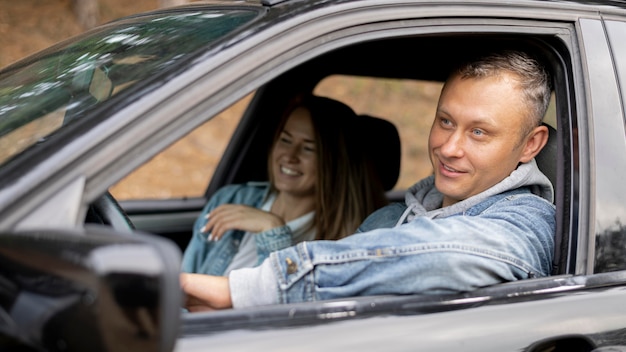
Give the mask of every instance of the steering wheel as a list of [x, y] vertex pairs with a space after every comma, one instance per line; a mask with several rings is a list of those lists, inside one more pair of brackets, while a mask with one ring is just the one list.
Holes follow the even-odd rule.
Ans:
[[87, 213], [85, 223], [97, 223], [111, 226], [116, 230], [129, 233], [132, 232], [135, 228], [130, 219], [124, 210], [110, 193], [107, 191], [106, 193], [92, 203], [89, 208]]

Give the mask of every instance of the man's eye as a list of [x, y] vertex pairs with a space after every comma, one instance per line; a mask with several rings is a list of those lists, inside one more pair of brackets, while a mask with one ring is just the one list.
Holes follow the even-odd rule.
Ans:
[[476, 136], [481, 136], [485, 133], [481, 130], [479, 129], [475, 129], [471, 132]]

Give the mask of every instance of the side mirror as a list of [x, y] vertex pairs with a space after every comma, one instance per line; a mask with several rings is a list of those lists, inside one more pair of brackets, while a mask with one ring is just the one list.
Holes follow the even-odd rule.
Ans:
[[182, 296], [178, 280], [180, 267], [180, 251], [173, 243], [152, 236], [135, 234], [124, 236], [107, 229], [94, 226], [83, 230], [47, 230], [0, 235], [0, 350], [39, 351], [171, 351], [176, 341], [180, 319]]

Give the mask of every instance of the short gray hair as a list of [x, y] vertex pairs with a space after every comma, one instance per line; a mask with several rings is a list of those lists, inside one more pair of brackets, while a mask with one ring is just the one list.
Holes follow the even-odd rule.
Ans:
[[458, 75], [462, 78], [477, 78], [494, 76], [504, 71], [512, 73], [518, 77], [518, 82], [523, 93], [525, 102], [529, 109], [529, 113], [530, 121], [525, 132], [528, 133], [535, 127], [541, 124], [550, 102], [552, 88], [550, 76], [544, 65], [536, 58], [526, 51], [508, 50], [490, 52], [475, 59], [467, 62], [458, 67], [453, 73]]

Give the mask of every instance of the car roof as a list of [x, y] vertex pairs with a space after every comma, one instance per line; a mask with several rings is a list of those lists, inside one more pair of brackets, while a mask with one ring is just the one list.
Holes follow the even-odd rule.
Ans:
[[[261, 4], [265, 6], [274, 6], [286, 3], [305, 3], [309, 4], [312, 3], [339, 3], [366, 1], [364, 0], [293, 0], [245, 0], [246, 3]], [[529, 1], [544, 2], [552, 2], [571, 3], [575, 3], [589, 5], [603, 5], [620, 7], [624, 8], [626, 5], [623, 0], [531, 0]], [[210, 1], [203, 1], [208, 3]], [[231, 3], [233, 1], [228, 1]], [[216, 1], [211, 2], [215, 3]]]
[[[258, 4], [269, 7], [291, 6], [292, 5], [299, 7], [314, 7], [323, 6], [341, 3], [373, 2], [369, 0], [245, 0], [245, 3], [254, 4]], [[554, 3], [567, 6], [567, 4], [580, 5], [596, 7], [619, 8], [626, 9], [626, 3], [622, 0], [521, 0], [523, 1], [517, 0], [513, 3], [525, 3], [529, 4], [550, 3]], [[463, 3], [486, 3], [501, 3], [501, 1], [493, 0], [464, 0]], [[419, 3], [424, 1], [416, 0], [418, 1], [395, 1], [398, 3], [408, 3], [412, 2]], [[378, 0], [389, 5], [390, 1], [387, 0]], [[217, 3], [214, 1], [199, 1], [206, 3]], [[223, 3], [233, 3], [221, 1]]]

